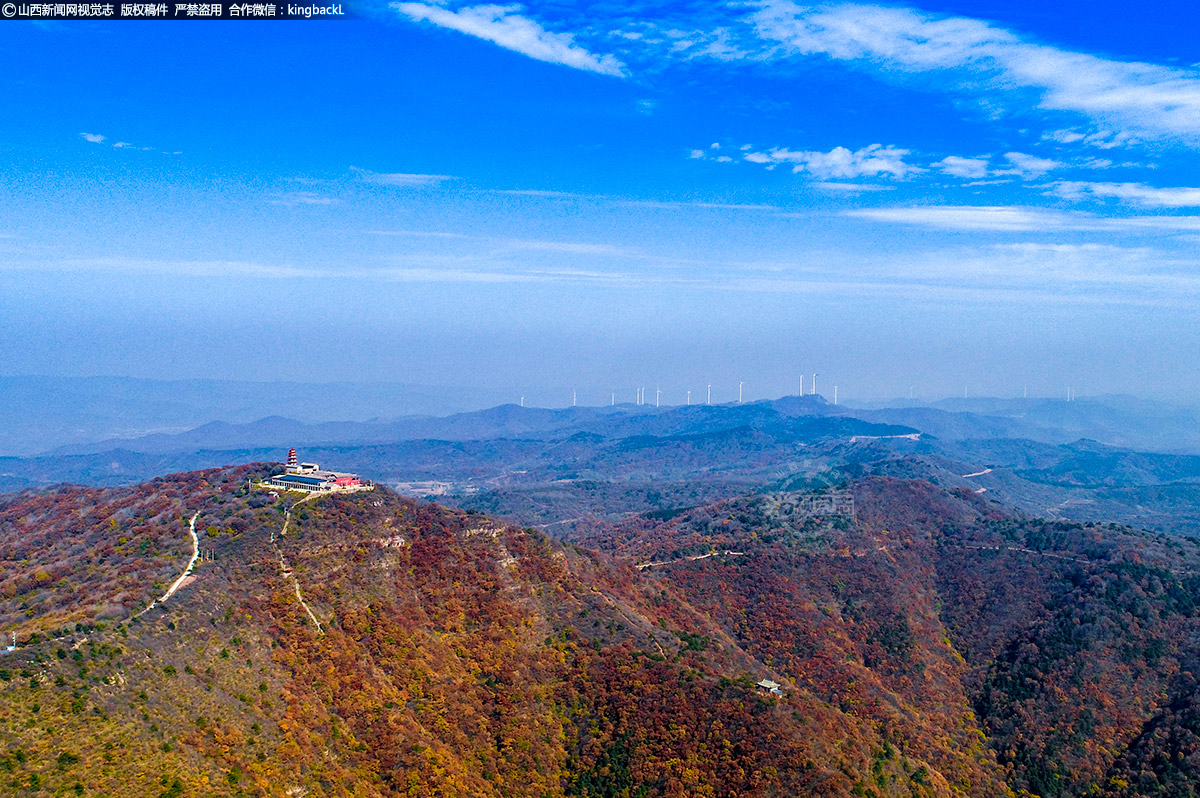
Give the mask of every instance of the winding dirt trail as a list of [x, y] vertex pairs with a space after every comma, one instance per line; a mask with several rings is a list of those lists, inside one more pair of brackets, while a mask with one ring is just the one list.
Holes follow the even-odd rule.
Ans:
[[189, 532], [192, 538], [193, 552], [191, 558], [182, 573], [160, 598], [154, 601], [134, 617], [139, 617], [161, 603], [165, 602], [173, 596], [191, 574], [199, 555], [198, 538], [195, 531], [195, 523], [201, 511], [197, 511], [191, 518], [189, 522]]
[[690, 556], [671, 560], [657, 561], [649, 561], [634, 565], [640, 571], [649, 568], [666, 565], [679, 562], [703, 560], [715, 556], [745, 556], [746, 552], [727, 550], [722, 551], [714, 551], [701, 555]]
[[[300, 585], [287, 563], [283, 553], [276, 542], [274, 534], [272, 534], [271, 542], [279, 555], [281, 572], [284, 579], [292, 582], [297, 600], [306, 612], [320, 635], [325, 635], [322, 625], [303, 598]], [[313, 493], [295, 502], [285, 513], [285, 520], [279, 534], [280, 538], [286, 536], [290, 525], [291, 510], [300, 504], [317, 497], [317, 493]]]

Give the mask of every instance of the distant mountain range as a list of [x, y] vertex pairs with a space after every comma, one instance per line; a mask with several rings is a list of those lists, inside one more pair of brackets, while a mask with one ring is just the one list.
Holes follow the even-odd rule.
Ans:
[[[703, 416], [703, 406], [659, 408], [629, 405], [551, 409], [496, 405], [502, 396], [493, 391], [398, 383], [313, 383], [200, 380], [153, 380], [113, 377], [88, 378], [0, 376], [0, 405], [4, 410], [4, 424], [0, 428], [0, 456], [94, 453], [117, 449], [146, 453], [204, 449], [237, 449], [337, 443], [377, 443], [421, 439], [463, 440], [549, 436], [568, 429], [615, 436], [633, 434], [634, 427], [649, 435], [683, 430]], [[781, 413], [852, 416], [867, 421], [912, 427], [942, 439], [1020, 438], [1049, 443], [1067, 443], [1084, 437], [1118, 447], [1160, 452], [1200, 453], [1200, 411], [1126, 396], [1090, 397], [1071, 402], [1046, 399], [949, 399], [932, 403], [901, 401], [858, 406], [832, 405], [816, 396], [750, 403], [741, 408], [769, 404]], [[630, 420], [626, 426], [614, 426], [614, 419]]]
[[401, 383], [315, 383], [208, 380], [154, 380], [119, 377], [92, 377], [0, 376], [0, 406], [4, 423], [0, 427], [0, 455], [31, 455], [67, 445], [117, 438], [133, 438], [156, 432], [179, 433], [213, 421], [246, 423], [286, 408], [287, 414], [313, 422], [391, 418], [416, 414], [442, 414], [486, 407], [502, 401], [502, 395], [488, 391]]
[[[1200, 533], [1200, 456], [1187, 453], [1200, 425], [1187, 429], [1189, 411], [1114, 397], [1073, 401], [1027, 400], [954, 400], [930, 406], [856, 408], [832, 405], [817, 395], [740, 404], [657, 407], [643, 405], [549, 409], [505, 405], [447, 416], [413, 416], [389, 420], [315, 421], [272, 416], [248, 423], [212, 422], [186, 431], [63, 446], [41, 456], [0, 458], [0, 491], [69, 482], [98, 485], [132, 484], [158, 475], [229, 464], [284, 460], [288, 446], [301, 448], [303, 457], [414, 493], [526, 523], [568, 526], [626, 514], [657, 511], [781, 485], [816, 485], [871, 473], [923, 478], [980, 491], [1023, 511], [1050, 517], [1107, 520], [1186, 534]], [[1131, 439], [1160, 442], [1159, 451], [1137, 451], [1120, 444]]]
[[[1170, 453], [1200, 453], [1200, 414], [1192, 410], [1122, 397], [1103, 397], [1069, 402], [1057, 400], [947, 400], [931, 405], [864, 408], [830, 404], [821, 396], [804, 396], [736, 405], [668, 407], [623, 404], [610, 407], [526, 408], [511, 404], [445, 416], [414, 416], [371, 420], [295, 418], [273, 415], [246, 422], [214, 421], [184, 431], [164, 432], [61, 445], [44, 452], [57, 455], [98, 453], [117, 449], [148, 454], [214, 449], [223, 450], [340, 444], [361, 445], [423, 439], [457, 441], [511, 438], [547, 439], [582, 432], [611, 436], [690, 434], [759, 423], [772, 412], [787, 416], [821, 416], [853, 418], [874, 423], [907, 427], [941, 439], [1021, 438], [1044, 443], [1067, 443], [1084, 438], [1123, 448]], [[346, 390], [346, 386], [324, 386], [325, 391]], [[296, 385], [298, 395], [307, 389]]]

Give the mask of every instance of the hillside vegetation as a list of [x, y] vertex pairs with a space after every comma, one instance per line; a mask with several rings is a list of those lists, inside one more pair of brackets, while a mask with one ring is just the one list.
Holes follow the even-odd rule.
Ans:
[[694, 608], [720, 620], [739, 647], [792, 678], [797, 686], [878, 730], [890, 744], [930, 764], [951, 790], [972, 795], [999, 795], [998, 778], [1017, 793], [1043, 796], [1191, 794], [1173, 791], [1200, 778], [1196, 750], [1195, 665], [1200, 646], [1200, 547], [1190, 539], [1147, 534], [1114, 525], [1090, 525], [1022, 518], [969, 490], [951, 494], [923, 482], [869, 477], [838, 493], [853, 498], [854, 513], [814, 513], [805, 501], [811, 494], [769, 494], [694, 508], [665, 519], [649, 517], [595, 530], [580, 541], [633, 559]]
[[[1190, 542], [1118, 529], [1019, 518], [972, 493], [947, 493], [925, 482], [870, 477], [835, 491], [770, 494], [635, 518], [566, 543], [477, 514], [404, 499], [386, 490], [305, 500], [247, 489], [251, 466], [175, 475], [133, 488], [64, 488], [0, 498], [0, 619], [19, 633], [20, 649], [0, 657], [0, 791], [13, 795], [568, 796], [817, 796], [1176, 795], [1199, 776], [1192, 761], [1200, 725], [1194, 701], [1200, 550]], [[191, 557], [187, 520], [196, 511], [203, 552], [192, 580], [166, 602], [145, 612]], [[782, 683], [779, 697], [754, 687], [763, 677]]]

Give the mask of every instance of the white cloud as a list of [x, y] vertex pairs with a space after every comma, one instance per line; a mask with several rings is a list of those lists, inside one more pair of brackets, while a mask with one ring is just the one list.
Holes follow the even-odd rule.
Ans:
[[963, 231], [1034, 231], [1070, 227], [1079, 221], [1068, 214], [1038, 208], [1017, 206], [916, 206], [908, 207], [862, 209], [847, 211], [842, 215], [875, 221]]
[[1075, 130], [1055, 130], [1043, 134], [1042, 140], [1052, 141], [1063, 144], [1069, 144], [1081, 141], [1086, 138], [1085, 134], [1079, 132]]
[[213, 277], [222, 279], [239, 278], [283, 278], [288, 279], [310, 276], [323, 276], [320, 271], [286, 264], [269, 264], [247, 261], [141, 259], [121, 256], [78, 258], [39, 262], [34, 261], [8, 262], [0, 261], [0, 270], [18, 271], [33, 270], [110, 274], [115, 273], [134, 273], [166, 275], [170, 276]]
[[813, 186], [820, 189], [838, 193], [852, 193], [885, 191], [894, 190], [894, 186], [889, 186], [874, 184], [850, 183], [824, 181], [814, 183]]
[[900, 224], [948, 230], [983, 232], [1120, 232], [1136, 234], [1184, 234], [1200, 232], [1200, 216], [1160, 216], [1104, 217], [1082, 212], [1068, 212], [1025, 206], [909, 206], [903, 207], [860, 209], [846, 211], [841, 215], [884, 223]]
[[368, 230], [364, 231], [367, 235], [390, 236], [444, 239], [465, 239], [469, 237], [463, 234], [437, 231], [395, 230]]
[[249, 279], [383, 280], [396, 282], [479, 283], [489, 284], [533, 282], [554, 283], [582, 283], [613, 286], [634, 286], [649, 282], [681, 282], [687, 279], [668, 276], [663, 279], [616, 271], [564, 268], [531, 268], [515, 263], [482, 260], [474, 255], [457, 257], [418, 256], [409, 258], [394, 258], [383, 264], [358, 267], [348, 267], [319, 264], [307, 265], [245, 261], [140, 259], [120, 256], [68, 259], [41, 262], [0, 260], [0, 272], [13, 271], [49, 270], [62, 272], [107, 274], [124, 273], [214, 278], [222, 280]]
[[378, 185], [408, 187], [417, 187], [435, 185], [447, 181], [457, 179], [450, 175], [432, 174], [396, 173], [377, 173], [372, 171], [351, 166], [350, 171], [363, 181]]
[[1156, 215], [1154, 216], [1140, 216], [1120, 218], [1111, 220], [1111, 226], [1129, 231], [1148, 231], [1160, 233], [1200, 234], [1200, 216], [1190, 215], [1177, 216], [1173, 215]]
[[[1154, 137], [1200, 141], [1200, 71], [1134, 62], [1122, 62], [1027, 41], [1009, 31], [971, 18], [934, 16], [911, 9], [855, 4], [813, 7], [797, 5], [789, 0], [768, 0], [748, 17], [759, 37], [777, 47], [761, 56], [822, 55], [839, 60], [863, 62], [884, 71], [914, 73], [959, 73], [961, 78], [952, 90], [977, 89], [979, 74], [1001, 88], [1037, 91], [1042, 109], [1073, 112], [1115, 127], [1119, 133], [1106, 140], [1113, 143], [1132, 132]], [[1102, 147], [1103, 137], [1093, 142]]]
[[1042, 158], [1017, 152], [1008, 152], [1005, 157], [1013, 167], [999, 174], [1015, 174], [1027, 179], [1040, 177], [1050, 171], [1063, 167], [1063, 163], [1054, 160]]
[[1097, 198], [1111, 198], [1145, 207], [1169, 208], [1200, 207], [1200, 188], [1192, 187], [1159, 188], [1139, 183], [1085, 182], [1062, 181], [1053, 185], [1051, 189], [1054, 194], [1069, 199], [1078, 199], [1089, 196]]
[[311, 191], [298, 191], [279, 194], [267, 200], [270, 204], [282, 205], [290, 207], [295, 207], [303, 205], [329, 205], [339, 203], [338, 199], [323, 196]]
[[[144, 151], [151, 151], [155, 148], [144, 146], [138, 146], [132, 143], [125, 141], [115, 141], [111, 146], [116, 149], [124, 149]], [[106, 135], [81, 132], [79, 135], [86, 141], [90, 143], [97, 144], [104, 143], [107, 139]], [[178, 152], [163, 152], [163, 154], [174, 155], [178, 155], [182, 153]]]
[[890, 146], [873, 144], [853, 152], [845, 147], [836, 147], [829, 152], [794, 151], [783, 148], [775, 148], [765, 152], [746, 152], [743, 156], [744, 160], [760, 164], [790, 164], [794, 173], [806, 172], [820, 179], [886, 176], [900, 178], [924, 170], [903, 161], [910, 151]]
[[960, 178], [979, 179], [987, 176], [989, 161], [984, 158], [968, 158], [957, 156], [948, 156], [933, 165], [947, 174]]
[[1041, 139], [1062, 144], [1071, 144], [1080, 143], [1102, 149], [1111, 149], [1136, 143], [1136, 139], [1127, 133], [1108, 130], [1100, 130], [1086, 134], [1074, 129], [1064, 129], [1051, 131], [1043, 134]]
[[705, 158], [705, 152], [699, 149], [695, 149], [690, 152], [689, 158], [694, 159], [701, 159]]
[[502, 190], [495, 190], [493, 193], [505, 195], [555, 199], [581, 199], [585, 200], [596, 199], [596, 197], [580, 193], [551, 190], [525, 189], [506, 189]]
[[623, 206], [667, 210], [687, 210], [691, 209], [710, 210], [763, 211], [779, 211], [784, 210], [777, 206], [764, 204], [730, 203], [706, 202], [702, 201], [684, 202], [643, 200], [624, 200], [617, 203]]
[[504, 247], [521, 250], [536, 251], [581, 255], [639, 257], [638, 251], [629, 248], [605, 244], [514, 239], [505, 239], [500, 242]]
[[492, 42], [504, 48], [518, 52], [535, 59], [611, 76], [622, 77], [628, 73], [625, 67], [613, 54], [596, 55], [576, 44], [571, 34], [547, 31], [537, 22], [517, 12], [522, 10], [520, 5], [483, 5], [463, 8], [453, 11], [440, 6], [421, 3], [403, 2], [391, 6], [412, 19], [426, 21]]

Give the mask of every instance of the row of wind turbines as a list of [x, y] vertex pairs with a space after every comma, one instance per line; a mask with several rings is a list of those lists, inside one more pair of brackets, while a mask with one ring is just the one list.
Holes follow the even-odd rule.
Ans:
[[[648, 405], [646, 386], [635, 388], [634, 404], [638, 406]], [[814, 372], [811, 376], [809, 395], [817, 395], [817, 379], [819, 373]], [[654, 407], [661, 407], [661, 402], [663, 391], [657, 386], [654, 390]], [[745, 381], [738, 381], [738, 391], [737, 404], [743, 403]], [[800, 374], [798, 384], [798, 396], [805, 396], [805, 382], [804, 375]], [[712, 386], [710, 382], [706, 387], [705, 405], [712, 405]], [[692, 406], [692, 392], [689, 388], [686, 392], [685, 405]], [[838, 385], [833, 385], [833, 404], [838, 404]], [[578, 401], [577, 391], [573, 388], [571, 406], [578, 406]], [[610, 393], [610, 406], [616, 406], [616, 391]], [[524, 408], [524, 396], [520, 400], [520, 405]]]
[[[799, 374], [797, 396], [817, 395], [817, 378], [821, 375], [816, 372], [811, 374], [806, 393], [805, 374]], [[647, 387], [636, 387], [633, 403], [638, 406], [648, 405]], [[1078, 389], [1072, 386], [1066, 389], [1066, 402], [1076, 401], [1078, 397]], [[661, 407], [663, 391], [658, 386], [653, 391], [655, 407]], [[739, 381], [736, 404], [742, 404], [744, 400], [744, 381]], [[711, 405], [713, 384], [709, 383], [706, 388], [704, 405]], [[578, 391], [572, 388], [571, 406], [578, 406]], [[832, 404], [838, 405], [838, 385], [833, 385]], [[692, 405], [692, 390], [688, 389], [685, 393], [685, 405]], [[616, 406], [617, 393], [614, 391], [610, 393], [610, 406]], [[909, 388], [908, 399], [915, 399], [915, 386]], [[1024, 387], [1021, 398], [1029, 399], [1029, 388]], [[968, 386], [964, 386], [963, 399], [968, 398]], [[520, 406], [525, 407], [525, 396], [520, 396]]]

